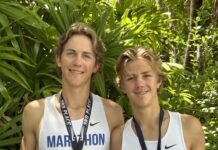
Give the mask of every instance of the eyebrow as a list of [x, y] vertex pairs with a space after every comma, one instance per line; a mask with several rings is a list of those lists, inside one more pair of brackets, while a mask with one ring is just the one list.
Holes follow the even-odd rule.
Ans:
[[91, 52], [84, 51], [83, 53], [85, 54], [92, 55], [94, 56], [95, 54]]
[[149, 74], [153, 72], [151, 71], [146, 71], [144, 72], [140, 73], [142, 74]]
[[[95, 55], [93, 51], [93, 53], [91, 52], [86, 51], [82, 51], [82, 53], [90, 55]], [[69, 48], [65, 50], [68, 51], [66, 52], [71, 51], [76, 52], [76, 50], [71, 48]]]
[[74, 49], [72, 49], [68, 48], [70, 49], [65, 49], [65, 51], [77, 51]]
[[[151, 71], [146, 71], [139, 73], [144, 75], [145, 74], [149, 74], [153, 72]], [[135, 75], [136, 74], [132, 73], [131, 74], [126, 71], [126, 75], [129, 76]]]

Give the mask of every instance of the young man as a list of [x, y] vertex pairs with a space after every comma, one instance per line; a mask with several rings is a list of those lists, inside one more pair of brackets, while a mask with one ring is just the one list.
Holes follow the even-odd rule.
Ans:
[[105, 51], [104, 45], [98, 38], [95, 32], [89, 27], [81, 23], [74, 23], [69, 29], [64, 36], [59, 39], [55, 57], [57, 67], [59, 68], [62, 79], [62, 91], [59, 93], [43, 99], [30, 102], [25, 108], [23, 114], [23, 127], [22, 125], [23, 132], [22, 149], [25, 150], [71, 150], [97, 150], [108, 150], [110, 142], [110, 134], [114, 128], [120, 125], [124, 122], [121, 108], [115, 102], [98, 96], [90, 92], [91, 77], [101, 68], [102, 58]]
[[129, 48], [119, 57], [116, 67], [117, 77], [117, 82], [123, 93], [127, 95], [129, 99], [133, 112], [133, 117], [128, 120], [125, 125], [114, 130], [112, 137], [112, 150], [149, 150], [158, 150], [162, 149], [177, 150], [205, 150], [205, 145], [204, 134], [200, 123], [198, 119], [192, 116], [164, 110], [160, 107], [158, 99], [158, 93], [161, 88], [164, 75], [161, 69], [161, 61], [158, 57], [148, 50], [144, 48]]

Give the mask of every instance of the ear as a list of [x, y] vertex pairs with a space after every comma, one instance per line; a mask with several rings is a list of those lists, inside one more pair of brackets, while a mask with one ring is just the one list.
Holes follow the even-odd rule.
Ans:
[[55, 57], [55, 61], [58, 67], [61, 67], [61, 58], [60, 57], [56, 55]]
[[100, 67], [100, 64], [98, 63], [96, 63], [94, 68], [93, 71], [94, 74], [97, 73]]
[[159, 89], [162, 83], [162, 79], [160, 78], [158, 78], [157, 83], [157, 89]]
[[122, 83], [120, 83], [120, 88], [124, 95], [125, 93], [126, 95], [126, 91]]
[[125, 94], [126, 94], [126, 91], [123, 89], [121, 89], [122, 93]]

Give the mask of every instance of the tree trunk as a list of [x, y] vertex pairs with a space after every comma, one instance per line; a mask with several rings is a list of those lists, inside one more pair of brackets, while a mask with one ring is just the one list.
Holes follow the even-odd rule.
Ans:
[[199, 73], [203, 73], [205, 69], [205, 63], [204, 48], [200, 45], [198, 45], [197, 48], [197, 57], [198, 67], [198, 71]]
[[190, 12], [189, 27], [188, 44], [186, 48], [185, 58], [184, 65], [186, 69], [187, 70], [192, 72], [193, 70], [193, 66], [194, 52], [196, 51], [196, 47], [193, 46], [192, 35], [192, 28], [194, 23], [193, 20], [197, 17], [197, 13], [199, 9], [202, 5], [202, 1], [204, 0], [191, 0], [190, 8]]
[[212, 15], [212, 21], [215, 27], [217, 25], [218, 19], [218, 0], [214, 0], [214, 5]]
[[163, 8], [162, 7], [163, 0], [155, 0], [157, 4], [159, 9]]

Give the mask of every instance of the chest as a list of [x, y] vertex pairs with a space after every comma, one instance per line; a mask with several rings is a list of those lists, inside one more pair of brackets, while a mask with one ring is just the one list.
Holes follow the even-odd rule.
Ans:
[[[70, 139], [65, 123], [64, 119], [61, 113], [56, 109], [48, 106], [45, 110], [40, 126], [39, 131], [39, 137], [38, 135], [40, 149], [66, 149], [66, 150], [71, 148], [71, 143]], [[86, 137], [84, 139], [84, 149], [103, 149], [109, 147], [110, 139], [110, 133], [108, 125], [107, 120], [104, 113], [100, 108], [99, 110], [99, 105], [95, 103], [93, 103], [93, 105], [87, 129]], [[72, 122], [72, 126], [76, 136], [78, 138], [80, 133], [84, 118], [79, 118], [81, 119], [73, 120]]]

